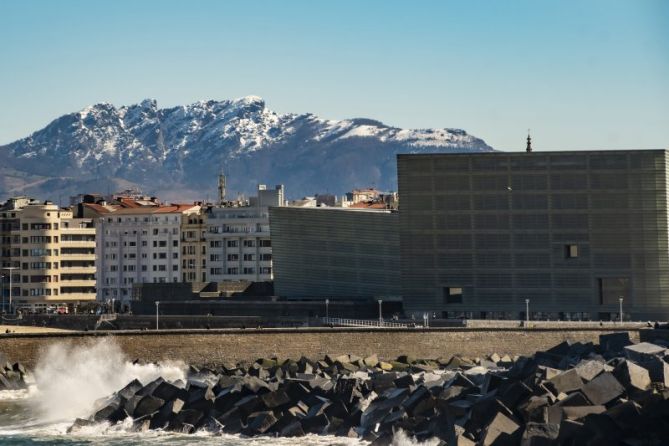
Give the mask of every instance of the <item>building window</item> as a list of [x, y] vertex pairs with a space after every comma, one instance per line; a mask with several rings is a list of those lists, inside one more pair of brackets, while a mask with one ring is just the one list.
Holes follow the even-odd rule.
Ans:
[[463, 302], [463, 289], [460, 287], [443, 287], [443, 293], [444, 303], [449, 304], [459, 304]]
[[228, 240], [227, 243], [227, 247], [237, 247], [238, 245], [238, 241], [236, 240]]
[[246, 247], [255, 247], [255, 240], [244, 240], [243, 242], [243, 246]]
[[579, 256], [579, 250], [578, 245], [574, 244], [567, 244], [569, 245], [565, 245], [565, 257], [568, 258], [578, 258]]

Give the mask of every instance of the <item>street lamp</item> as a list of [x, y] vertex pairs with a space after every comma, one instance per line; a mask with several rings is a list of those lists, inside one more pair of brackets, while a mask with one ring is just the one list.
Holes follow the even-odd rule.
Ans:
[[[17, 267], [4, 267], [3, 270], [8, 270], [9, 272], [9, 286], [10, 284], [9, 293], [9, 309], [11, 314], [13, 314], [13, 310], [12, 312], [13, 307], [12, 296], [13, 298], [12, 291], [13, 286], [12, 277], [12, 271], [18, 269]], [[3, 303], [4, 305], [4, 300]]]
[[528, 324], [530, 319], [529, 309], [529, 305], [530, 299], [525, 299], [526, 307], [526, 320]]
[[623, 323], [623, 296], [619, 297], [619, 315], [620, 323]]
[[383, 323], [382, 312], [382, 300], [380, 299], [378, 299], [379, 309], [379, 324], [381, 327]]
[[159, 307], [160, 301], [156, 301], [155, 303], [156, 307], [156, 330], [159, 330]]
[[326, 320], [329, 320], [329, 299], [325, 299], [326, 313]]

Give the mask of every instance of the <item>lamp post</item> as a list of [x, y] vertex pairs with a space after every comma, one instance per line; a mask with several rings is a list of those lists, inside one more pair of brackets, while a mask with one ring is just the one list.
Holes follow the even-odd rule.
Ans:
[[329, 299], [325, 299], [326, 313], [326, 320], [329, 320]]
[[[13, 295], [12, 292], [13, 284], [12, 279], [13, 281], [13, 277], [12, 271], [18, 269], [17, 267], [4, 267], [3, 270], [8, 270], [9, 272], [9, 286], [10, 284], [9, 293], [9, 309], [11, 314], [13, 314], [13, 304], [12, 299]], [[4, 305], [4, 300], [3, 303]]]
[[379, 309], [379, 326], [382, 326], [383, 322], [382, 313], [382, 300], [380, 299], [378, 299]]
[[529, 323], [530, 319], [529, 309], [529, 305], [530, 299], [525, 299], [526, 307], [526, 322]]
[[156, 301], [155, 303], [156, 307], [156, 330], [159, 330], [159, 307], [160, 301]]
[[619, 297], [619, 319], [621, 324], [623, 323], [623, 296]]

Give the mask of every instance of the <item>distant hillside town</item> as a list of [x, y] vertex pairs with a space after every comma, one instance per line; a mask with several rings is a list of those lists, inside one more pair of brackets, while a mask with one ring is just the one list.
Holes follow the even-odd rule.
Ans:
[[325, 193], [287, 201], [285, 187], [258, 185], [253, 196], [228, 195], [228, 177], [218, 177], [218, 198], [212, 202], [172, 203], [131, 190], [113, 194], [82, 194], [73, 197], [68, 207], [24, 197], [9, 198], [0, 209], [0, 252], [3, 311], [12, 313], [96, 311], [144, 314], [223, 314], [258, 317], [374, 316], [377, 306], [380, 318], [489, 319], [612, 320], [669, 318], [669, 213], [667, 205], [668, 152], [663, 150], [551, 152], [533, 152], [529, 136], [525, 152], [398, 155], [398, 192], [384, 192], [374, 188], [356, 189], [342, 196]]
[[356, 209], [397, 209], [397, 192], [385, 193], [372, 188], [353, 191], [341, 197], [327, 194], [318, 194], [298, 200], [287, 201], [283, 184], [274, 188], [258, 185], [255, 196], [228, 199], [226, 195], [226, 177], [222, 174], [219, 178], [219, 197], [215, 203], [164, 203], [157, 197], [147, 196], [136, 190], [127, 190], [107, 196], [98, 193], [82, 194], [70, 197], [70, 205], [62, 208], [50, 201], [41, 201], [27, 197], [11, 197], [0, 208], [0, 265], [3, 271], [2, 280], [3, 311], [45, 312], [54, 310], [72, 312], [81, 305], [95, 301], [129, 312], [133, 298], [141, 294], [143, 286], [148, 284], [191, 283], [196, 287], [212, 289], [211, 283], [235, 283], [242, 287], [255, 283], [271, 283], [273, 276], [269, 213], [269, 207], [334, 207]]

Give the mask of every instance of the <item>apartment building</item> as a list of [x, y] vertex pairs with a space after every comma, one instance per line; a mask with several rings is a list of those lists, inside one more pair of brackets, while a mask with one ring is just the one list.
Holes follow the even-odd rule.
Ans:
[[207, 228], [205, 236], [208, 270], [208, 280], [217, 282], [228, 281], [268, 281], [273, 279], [272, 262], [272, 253], [269, 222], [269, 207], [285, 206], [285, 194], [283, 185], [279, 185], [274, 189], [268, 189], [263, 185], [258, 185], [258, 197], [252, 197], [247, 205], [239, 203], [209, 208], [206, 213], [206, 224]]
[[[48, 306], [57, 305], [66, 305], [73, 306], [79, 303], [94, 300], [96, 295], [95, 264], [95, 246], [96, 232], [92, 219], [74, 218], [70, 209], [62, 209], [50, 202], [40, 202], [24, 197], [9, 199], [0, 209], [0, 259], [5, 307], [9, 311], [9, 298], [11, 294], [13, 307], [33, 311], [45, 311]], [[11, 273], [11, 293], [9, 287]]]
[[621, 313], [639, 319], [668, 318], [669, 312], [668, 152], [664, 150], [641, 150], [637, 151], [604, 151], [398, 155], [400, 206], [400, 247], [402, 292], [407, 313], [429, 311], [447, 317], [502, 318], [525, 318], [527, 307], [532, 317], [576, 319], [617, 319]]
[[120, 209], [97, 219], [98, 241], [97, 245], [98, 255], [97, 273], [98, 283], [98, 300], [109, 301], [113, 299], [125, 306], [132, 297], [132, 288], [134, 283], [156, 283], [179, 282], [183, 280], [184, 270], [182, 266], [182, 232], [184, 225], [188, 226], [189, 218], [199, 215], [201, 206], [197, 204], [178, 204]]
[[182, 282], [207, 282], [208, 277], [207, 270], [207, 254], [206, 233], [207, 227], [204, 212], [189, 214], [182, 219], [181, 235], [182, 255]]

